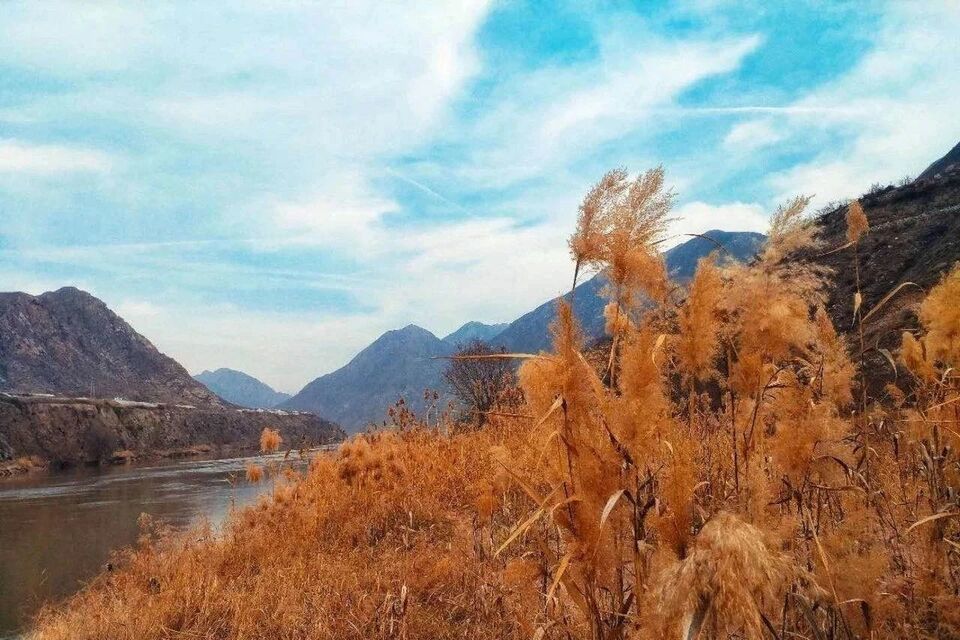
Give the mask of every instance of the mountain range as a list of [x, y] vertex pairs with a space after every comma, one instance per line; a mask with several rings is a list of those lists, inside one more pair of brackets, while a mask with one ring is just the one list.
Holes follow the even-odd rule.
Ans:
[[[550, 326], [555, 317], [558, 298], [553, 298], [508, 324], [494, 325], [470, 322], [441, 340], [425, 329], [414, 325], [386, 333], [367, 347], [342, 368], [314, 380], [279, 407], [313, 412], [335, 421], [349, 431], [382, 421], [388, 408], [401, 397], [417, 412], [423, 412], [429, 404], [423, 396], [425, 389], [440, 391], [443, 406], [447, 397], [442, 373], [447, 363], [443, 358], [454, 353], [459, 345], [476, 338], [513, 352], [536, 352], [550, 348]], [[763, 234], [744, 232], [711, 231], [668, 250], [664, 256], [669, 272], [681, 281], [691, 277], [699, 259], [715, 251], [729, 259], [744, 260], [750, 258], [763, 242]], [[606, 303], [603, 293], [607, 278], [601, 273], [578, 285], [573, 294], [573, 307], [588, 340], [602, 337], [604, 329], [603, 309]]]
[[[505, 325], [469, 322], [442, 339], [415, 324], [383, 334], [340, 369], [316, 378], [290, 399], [244, 373], [224, 369], [200, 374], [196, 381], [174, 360], [166, 356], [92, 295], [69, 286], [37, 296], [20, 293], [0, 293], [0, 393], [47, 393], [182, 404], [216, 412], [236, 410], [235, 405], [309, 411], [337, 421], [350, 431], [384, 420], [387, 408], [400, 398], [420, 412], [434, 401], [424, 399], [424, 389], [443, 390], [442, 372], [448, 357], [461, 345], [477, 338], [510, 351], [536, 352], [550, 347], [549, 327], [556, 314], [556, 297]], [[960, 148], [959, 144], [910, 183], [871, 191], [861, 199], [872, 228], [859, 244], [860, 282], [864, 310], [879, 304], [891, 290], [901, 291], [875, 314], [864, 335], [872, 359], [896, 342], [899, 329], [916, 322], [912, 305], [960, 256]], [[816, 221], [826, 252], [808, 257], [834, 272], [828, 307], [835, 324], [843, 330], [851, 326], [851, 303], [856, 287], [851, 252], [844, 249], [846, 204], [822, 214]], [[710, 231], [665, 252], [666, 267], [678, 282], [691, 278], [698, 260], [714, 251], [722, 259], [748, 260], [764, 240], [760, 233]], [[588, 340], [602, 337], [605, 275], [601, 272], [579, 284], [572, 294], [574, 311]], [[896, 289], [907, 281], [919, 286]]]
[[230, 368], [220, 368], [215, 371], [206, 370], [193, 377], [223, 399], [231, 403], [242, 407], [267, 409], [272, 408], [290, 398], [290, 394], [279, 392], [257, 379], [245, 373]]

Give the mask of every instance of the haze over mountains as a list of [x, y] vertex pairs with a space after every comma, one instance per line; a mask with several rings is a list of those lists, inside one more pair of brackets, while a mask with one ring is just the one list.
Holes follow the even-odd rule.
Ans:
[[215, 371], [206, 370], [193, 377], [203, 384], [221, 398], [236, 405], [249, 408], [272, 408], [290, 398], [290, 394], [279, 392], [257, 379], [245, 373], [230, 368], [220, 368]]

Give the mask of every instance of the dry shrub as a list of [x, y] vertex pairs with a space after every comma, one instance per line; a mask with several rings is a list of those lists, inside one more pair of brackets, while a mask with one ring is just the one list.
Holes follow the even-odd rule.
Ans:
[[262, 480], [264, 473], [263, 467], [252, 463], [246, 464], [245, 475], [247, 481], [254, 484], [258, 483]]
[[265, 427], [262, 432], [260, 438], [260, 450], [264, 453], [272, 453], [278, 450], [282, 442], [282, 438], [278, 430]]
[[[598, 367], [583, 355], [581, 336], [570, 305], [559, 305], [552, 352], [525, 357], [518, 376], [526, 403], [506, 416], [494, 415], [484, 429], [455, 434], [400, 411], [396, 429], [356, 436], [335, 454], [314, 458], [305, 477], [286, 473], [270, 498], [232, 515], [221, 536], [202, 531], [155, 536], [66, 604], [41, 614], [37, 638], [594, 638], [936, 638], [960, 636], [960, 377], [959, 267], [933, 290], [919, 311], [924, 331], [905, 335], [900, 358], [909, 373], [874, 399], [863, 386], [850, 347], [824, 312], [826, 274], [796, 256], [810, 253], [814, 233], [803, 214], [808, 199], [798, 197], [775, 212], [766, 250], [752, 264], [719, 266], [705, 259], [686, 288], [668, 280], [657, 250], [672, 200], [658, 169], [633, 178], [620, 169], [606, 175], [586, 196], [570, 246], [576, 266], [605, 269], [611, 282], [607, 321], [613, 340]], [[868, 225], [855, 203], [848, 218], [852, 252]]]

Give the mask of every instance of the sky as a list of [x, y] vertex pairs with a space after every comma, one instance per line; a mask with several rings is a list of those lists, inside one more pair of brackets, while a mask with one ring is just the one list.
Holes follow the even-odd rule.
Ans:
[[0, 290], [39, 293], [70, 284], [92, 292], [192, 373], [220, 367], [240, 369], [287, 393], [342, 365], [384, 331], [415, 322], [442, 337], [467, 321], [507, 322], [565, 290], [573, 272], [565, 244], [584, 193], [607, 169], [639, 171], [662, 164], [678, 197], [673, 235], [715, 229], [763, 231], [777, 204], [796, 194], [814, 195], [813, 208], [919, 173], [960, 139], [960, 0], [840, 2], [500, 2], [259, 1], [133, 3], [128, 2], [0, 2]]

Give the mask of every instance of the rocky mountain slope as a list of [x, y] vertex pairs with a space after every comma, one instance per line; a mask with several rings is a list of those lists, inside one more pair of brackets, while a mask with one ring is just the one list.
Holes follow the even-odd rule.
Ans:
[[292, 442], [324, 443], [343, 437], [339, 427], [316, 416], [240, 409], [226, 402], [188, 374], [180, 364], [159, 352], [151, 343], [94, 296], [71, 287], [35, 296], [22, 293], [0, 293], [0, 460], [33, 455], [54, 462], [70, 463], [101, 460], [117, 449], [130, 449], [141, 453], [159, 449], [173, 449], [204, 445], [255, 446], [265, 425], [279, 429]]
[[71, 395], [191, 404], [204, 407], [220, 407], [224, 404], [215, 394], [191, 377], [181, 365], [158, 351], [151, 342], [138, 333], [97, 298], [73, 287], [66, 287], [34, 297], [24, 293], [0, 293], [0, 391], [17, 392], [41, 392]]
[[377, 423], [383, 420], [389, 407], [402, 397], [417, 412], [423, 411], [426, 405], [423, 397], [424, 389], [438, 390], [442, 383], [442, 372], [446, 364], [445, 360], [435, 358], [452, 354], [455, 347], [415, 324], [400, 329], [387, 332], [359, 353], [344, 367], [316, 379], [308, 384], [292, 398], [281, 404], [281, 408], [315, 412], [337, 422], [349, 431], [361, 429], [371, 423]]
[[[860, 240], [858, 249], [863, 313], [869, 313], [889, 293], [904, 283], [914, 283], [903, 287], [865, 323], [865, 347], [869, 349], [870, 368], [890, 369], [876, 348], [892, 348], [899, 344], [901, 331], [916, 326], [915, 306], [925, 294], [960, 258], [960, 162], [951, 163], [942, 160], [932, 165], [942, 167], [926, 177], [927, 172], [910, 184], [883, 189], [864, 196], [861, 200], [871, 228]], [[829, 310], [838, 328], [851, 331], [853, 319], [853, 303], [856, 287], [853, 249], [834, 250], [846, 244], [846, 205], [825, 214], [817, 220], [823, 247], [815, 261], [833, 270]], [[960, 144], [944, 158], [958, 153]]]
[[314, 446], [339, 441], [345, 435], [338, 426], [311, 414], [225, 408], [192, 408], [188, 406], [74, 398], [0, 395], [0, 461], [21, 456], [36, 456], [57, 465], [108, 461], [120, 452], [133, 451], [140, 455], [173, 451], [177, 452], [203, 445], [214, 453], [225, 446], [232, 450], [256, 448], [263, 427], [279, 429], [286, 446], [301, 447]]
[[918, 176], [917, 180], [931, 180], [960, 168], [960, 141], [947, 154], [933, 163]]
[[504, 330], [506, 329], [509, 323], [491, 324], [487, 324], [471, 320], [450, 334], [443, 338], [443, 341], [453, 345], [463, 345], [475, 340], [479, 340], [489, 342]]
[[[764, 240], [764, 235], [757, 233], [712, 230], [702, 234], [712, 240], [701, 237], [696, 237], [668, 250], [664, 255], [667, 267], [672, 277], [682, 282], [692, 277], [698, 260], [716, 250], [720, 244], [726, 250], [719, 253], [722, 259], [747, 260], [753, 256]], [[493, 342], [506, 347], [508, 351], [535, 353], [550, 348], [551, 342], [549, 328], [555, 317], [558, 298], [554, 298], [512, 322]], [[573, 310], [587, 339], [596, 339], [604, 336], [604, 324], [603, 311], [608, 299], [602, 294], [607, 280], [602, 273], [578, 285], [573, 295]], [[569, 300], [571, 293], [562, 297]]]
[[253, 408], [272, 408], [290, 398], [290, 394], [276, 391], [269, 386], [254, 377], [242, 372], [227, 368], [220, 368], [214, 371], [205, 370], [193, 377], [221, 398], [231, 403], [242, 407]]

